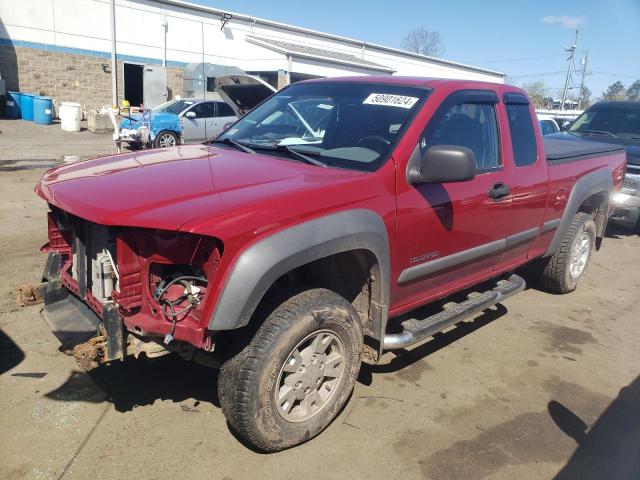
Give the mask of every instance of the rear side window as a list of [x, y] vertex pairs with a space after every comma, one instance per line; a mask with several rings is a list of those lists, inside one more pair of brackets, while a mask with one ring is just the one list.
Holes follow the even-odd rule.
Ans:
[[214, 116], [214, 106], [213, 102], [201, 102], [192, 107], [190, 111], [195, 113], [196, 117], [194, 118], [209, 118]]
[[494, 104], [486, 103], [460, 103], [453, 106], [437, 119], [436, 123], [427, 127], [426, 136], [421, 143], [423, 150], [435, 145], [451, 145], [467, 147], [473, 151], [476, 159], [476, 168], [480, 171], [484, 171], [499, 168], [500, 164], [497, 120]]
[[218, 102], [217, 105], [217, 116], [220, 117], [226, 117], [235, 116], [235, 114], [231, 107], [227, 104], [222, 102]]
[[516, 166], [526, 166], [534, 164], [537, 158], [537, 146], [534, 128], [528, 104], [518, 103], [509, 103], [505, 105], [507, 112], [515, 162]]

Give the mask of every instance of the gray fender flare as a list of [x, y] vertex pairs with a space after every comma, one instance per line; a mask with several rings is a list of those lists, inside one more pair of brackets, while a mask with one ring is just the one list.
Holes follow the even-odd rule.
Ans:
[[239, 328], [246, 325], [270, 286], [281, 276], [294, 269], [310, 262], [338, 253], [355, 250], [369, 250], [377, 260], [381, 278], [379, 298], [371, 299], [377, 307], [373, 327], [375, 332], [382, 335], [386, 326], [390, 283], [389, 246], [387, 230], [382, 218], [372, 211], [364, 209], [354, 209], [332, 214], [296, 225], [260, 240], [248, 247], [239, 257], [231, 269], [208, 325], [209, 330], [227, 330]]
[[578, 211], [582, 203], [588, 198], [599, 193], [608, 193], [612, 191], [613, 187], [613, 179], [610, 171], [603, 168], [589, 173], [578, 179], [570, 193], [564, 212], [561, 218], [555, 234], [548, 248], [543, 257], [550, 257], [558, 250], [575, 215]]

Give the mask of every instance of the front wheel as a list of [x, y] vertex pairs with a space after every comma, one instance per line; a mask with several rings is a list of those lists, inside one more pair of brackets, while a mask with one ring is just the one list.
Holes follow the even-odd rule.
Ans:
[[557, 252], [548, 260], [540, 276], [541, 284], [546, 288], [557, 293], [567, 293], [575, 290], [580, 280], [586, 273], [592, 254], [595, 249], [596, 235], [596, 227], [593, 218], [587, 213], [580, 212], [575, 215], [563, 240]]
[[159, 148], [166, 148], [178, 146], [179, 142], [178, 136], [174, 132], [166, 131], [159, 132], [154, 141], [154, 147]]
[[222, 409], [232, 429], [251, 445], [263, 451], [277, 451], [298, 445], [312, 438], [326, 428], [346, 402], [353, 388], [360, 368], [363, 343], [363, 333], [359, 317], [351, 304], [338, 294], [326, 289], [311, 289], [292, 296], [273, 311], [259, 329], [247, 347], [224, 364], [220, 372], [218, 391]]

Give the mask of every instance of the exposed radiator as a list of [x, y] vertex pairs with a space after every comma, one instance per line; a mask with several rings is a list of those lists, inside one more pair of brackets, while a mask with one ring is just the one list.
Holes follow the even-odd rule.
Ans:
[[73, 258], [72, 275], [78, 284], [80, 292], [80, 296], [84, 298], [88, 289], [99, 302], [103, 304], [111, 300], [111, 295], [117, 284], [117, 275], [112, 260], [116, 261], [116, 250], [115, 235], [113, 231], [107, 227], [80, 220], [74, 225]]

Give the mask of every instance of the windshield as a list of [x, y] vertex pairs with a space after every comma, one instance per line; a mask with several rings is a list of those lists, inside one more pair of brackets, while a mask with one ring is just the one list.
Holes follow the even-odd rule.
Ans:
[[316, 158], [326, 165], [369, 171], [377, 169], [388, 156], [393, 146], [428, 93], [426, 89], [390, 85], [337, 82], [333, 83], [313, 83], [293, 85], [278, 93], [250, 112], [218, 138], [222, 141], [229, 139], [255, 150], [277, 151], [279, 156], [285, 148]]
[[171, 100], [153, 108], [152, 111], [157, 112], [165, 112], [172, 113], [177, 115], [183, 111], [188, 107], [196, 103], [195, 101], [187, 100]]
[[615, 136], [625, 138], [636, 138], [640, 137], [640, 108], [626, 107], [615, 106], [617, 107], [604, 107], [587, 110], [580, 116], [576, 120], [568, 130], [573, 133], [598, 134], [609, 136]]

